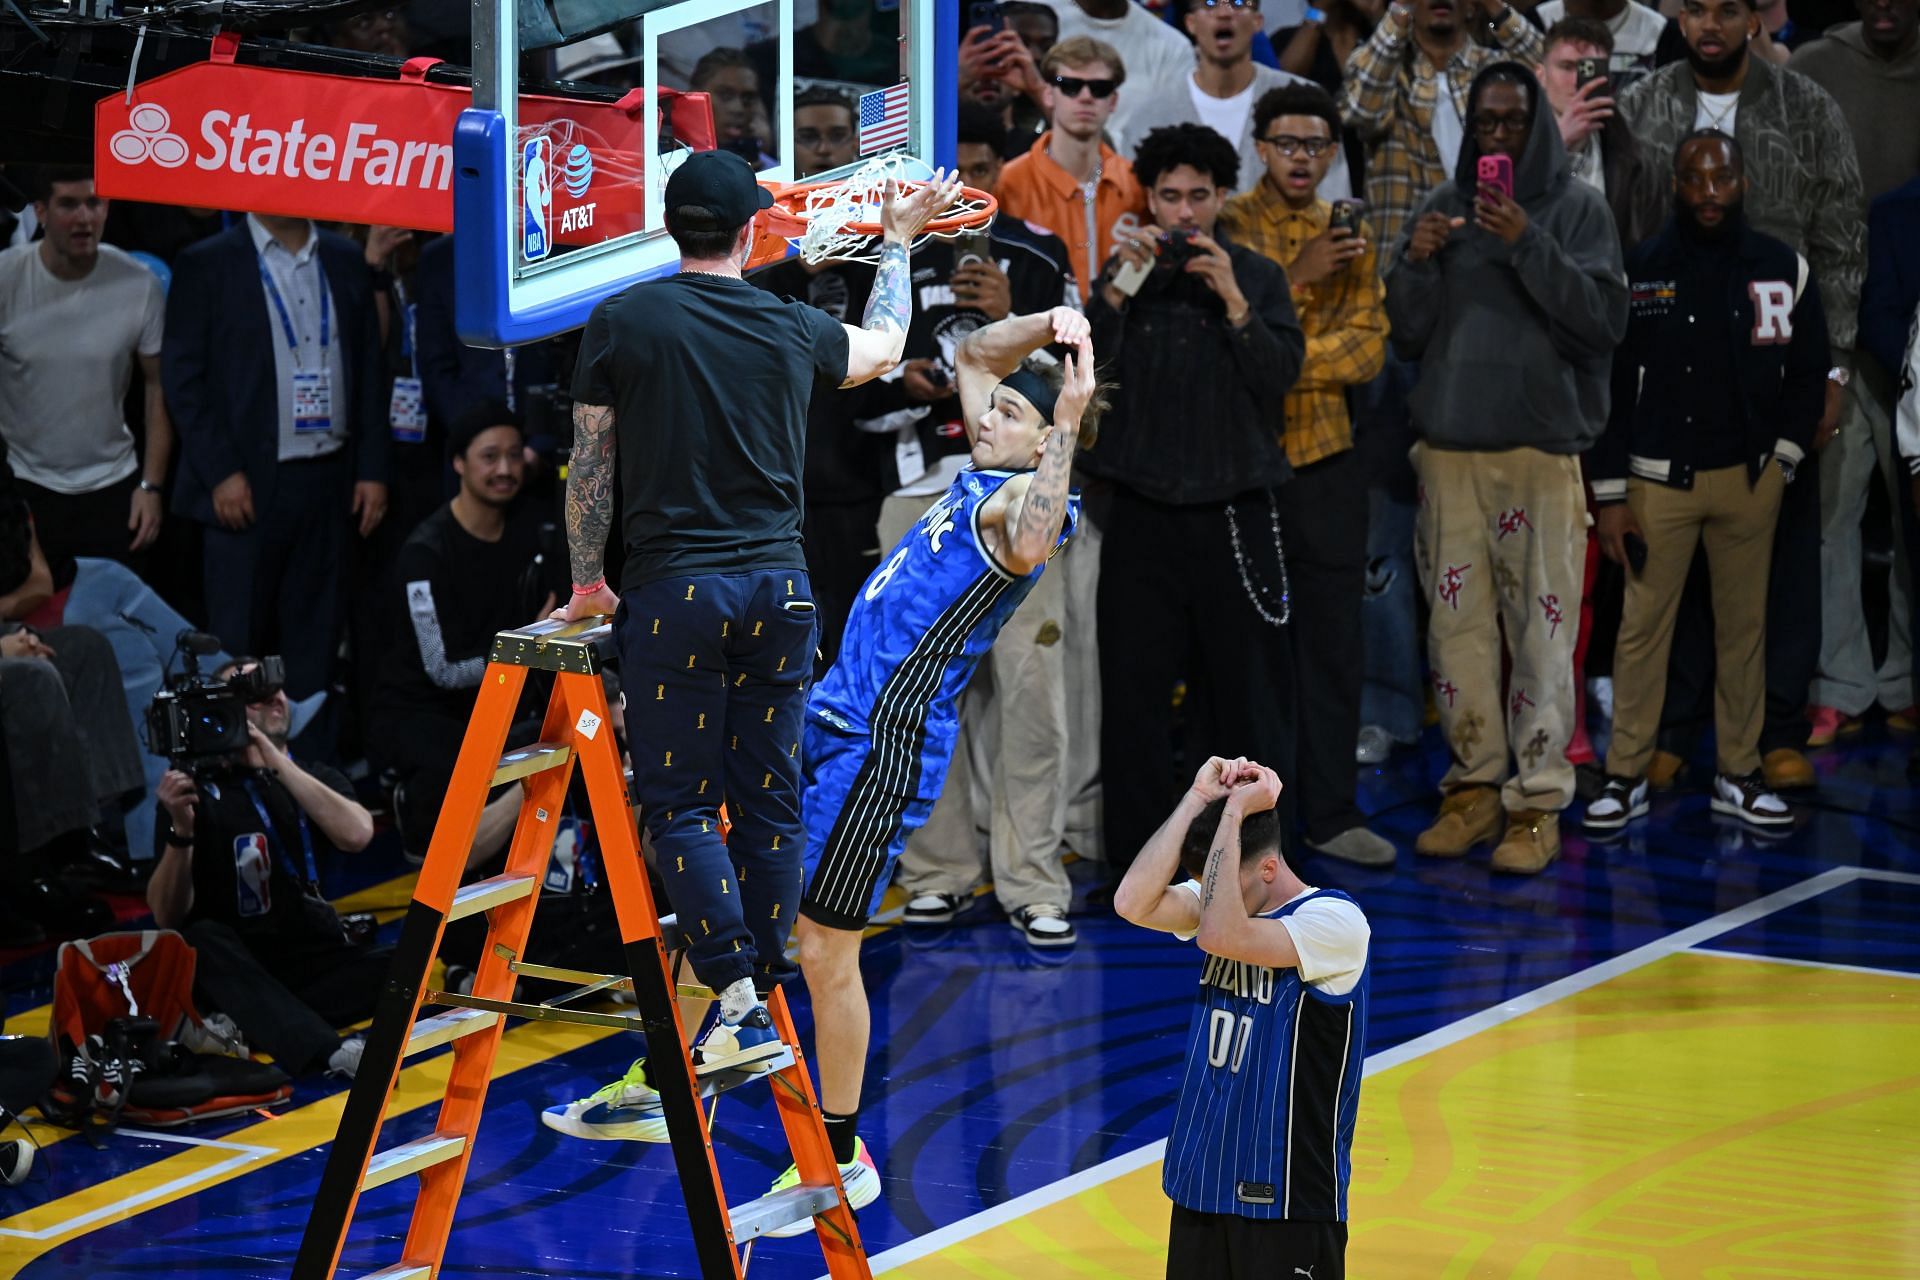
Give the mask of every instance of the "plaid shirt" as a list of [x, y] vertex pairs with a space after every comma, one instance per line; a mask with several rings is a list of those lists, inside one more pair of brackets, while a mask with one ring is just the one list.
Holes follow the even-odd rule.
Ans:
[[[1431, 130], [1441, 75], [1415, 41], [1390, 18], [1379, 23], [1369, 41], [1355, 48], [1348, 61], [1341, 97], [1342, 118], [1367, 144], [1367, 199], [1380, 242], [1392, 250], [1414, 209], [1432, 191], [1450, 178]], [[1490, 62], [1513, 59], [1536, 67], [1544, 53], [1544, 36], [1510, 7], [1493, 29], [1501, 47], [1491, 50], [1465, 40], [1444, 68], [1445, 81], [1464, 129], [1469, 130], [1467, 99], [1475, 74]], [[1380, 255], [1382, 266], [1392, 261], [1391, 253]]]
[[[1307, 343], [1300, 375], [1286, 395], [1283, 443], [1290, 464], [1297, 469], [1346, 451], [1354, 445], [1345, 391], [1370, 380], [1383, 368], [1389, 327], [1384, 306], [1384, 287], [1376, 264], [1377, 242], [1364, 220], [1357, 232], [1368, 244], [1364, 254], [1318, 285], [1292, 285], [1292, 299]], [[1318, 198], [1306, 211], [1294, 212], [1264, 178], [1254, 189], [1225, 203], [1219, 225], [1233, 241], [1287, 267], [1297, 256], [1307, 241], [1327, 230], [1331, 204]]]

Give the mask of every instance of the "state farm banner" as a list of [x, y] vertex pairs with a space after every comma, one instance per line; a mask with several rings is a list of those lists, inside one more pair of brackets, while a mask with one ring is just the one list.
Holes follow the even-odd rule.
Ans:
[[[427, 58], [408, 63], [399, 80], [380, 80], [241, 65], [232, 60], [238, 39], [222, 34], [209, 61], [172, 71], [101, 99], [96, 106], [96, 183], [101, 195], [149, 202], [441, 231], [454, 229], [452, 136], [459, 114], [472, 104], [469, 88], [426, 83]], [[637, 89], [615, 104], [526, 95], [519, 100], [519, 150], [551, 157], [542, 168], [551, 180], [535, 180], [535, 201], [558, 243], [590, 245], [643, 229], [644, 95]], [[714, 146], [710, 112], [704, 93], [670, 96], [672, 137], [697, 151]]]

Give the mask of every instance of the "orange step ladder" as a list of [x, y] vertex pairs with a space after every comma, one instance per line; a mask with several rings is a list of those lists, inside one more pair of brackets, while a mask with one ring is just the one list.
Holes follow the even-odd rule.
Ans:
[[[605, 618], [569, 624], [548, 622], [498, 635], [319, 1187], [292, 1275], [293, 1280], [333, 1280], [360, 1192], [414, 1175], [419, 1189], [400, 1261], [363, 1276], [361, 1280], [431, 1280], [440, 1273], [501, 1037], [509, 1016], [633, 1029], [645, 1035], [650, 1083], [659, 1093], [702, 1278], [744, 1278], [754, 1239], [812, 1216], [832, 1280], [868, 1280], [870, 1272], [782, 991], [775, 990], [766, 1003], [785, 1050], [761, 1070], [696, 1075], [677, 998], [712, 999], [712, 991], [675, 983], [676, 955], [683, 947], [672, 917], [659, 918], [645, 871], [594, 646], [612, 632]], [[618, 917], [629, 975], [598, 975], [524, 963], [524, 951], [574, 766], [582, 770], [603, 866]], [[769, 1080], [800, 1177], [799, 1184], [730, 1209], [717, 1169], [705, 1102], [742, 1083]], [[453, 1062], [435, 1128], [424, 1137], [376, 1153], [379, 1133], [404, 1057], [451, 1043]], [[503, 874], [462, 886], [460, 879], [491, 787], [520, 781], [523, 796]], [[429, 970], [447, 922], [486, 913], [489, 929], [470, 995], [428, 990]], [[530, 670], [553, 672], [554, 686], [538, 743], [506, 751], [506, 740]], [[566, 1007], [572, 1000], [630, 982], [638, 1015], [599, 1013]], [[573, 983], [576, 988], [539, 1005], [514, 1000], [521, 978]], [[425, 1005], [445, 1006], [449, 1011], [422, 1017]]]

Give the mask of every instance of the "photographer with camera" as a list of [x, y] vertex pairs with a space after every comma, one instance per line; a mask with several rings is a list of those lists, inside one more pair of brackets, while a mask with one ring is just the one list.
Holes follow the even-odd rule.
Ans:
[[[351, 1077], [358, 1066], [360, 1038], [341, 1039], [336, 1029], [369, 1017], [386, 974], [390, 948], [371, 944], [372, 921], [341, 918], [320, 891], [319, 861], [330, 852], [359, 853], [374, 836], [373, 820], [345, 777], [323, 764], [301, 765], [286, 750], [291, 714], [277, 658], [243, 658], [218, 668], [213, 683], [169, 691], [190, 713], [173, 717], [196, 722], [171, 741], [174, 765], [163, 777], [157, 795], [163, 814], [162, 853], [146, 892], [157, 925], [178, 929], [199, 954], [194, 991], [203, 1008], [230, 1015], [250, 1044], [271, 1054], [291, 1075], [324, 1069]], [[221, 718], [215, 711], [238, 702], [244, 709], [244, 724], [222, 725], [216, 741], [199, 740], [200, 726]]]
[[1115, 877], [1158, 825], [1171, 794], [1175, 748], [1171, 701], [1175, 683], [1185, 680], [1188, 738], [1279, 764], [1283, 777], [1291, 777], [1289, 591], [1274, 490], [1291, 475], [1281, 441], [1283, 399], [1300, 373], [1305, 346], [1284, 270], [1257, 252], [1213, 238], [1216, 220], [1238, 177], [1235, 146], [1208, 127], [1184, 123], [1156, 130], [1142, 142], [1135, 163], [1158, 234], [1128, 235], [1097, 281], [1087, 310], [1097, 351], [1124, 375], [1099, 443], [1081, 455], [1082, 470], [1112, 484], [1112, 505], [1104, 520], [1097, 607], [1101, 678], [1105, 848]]

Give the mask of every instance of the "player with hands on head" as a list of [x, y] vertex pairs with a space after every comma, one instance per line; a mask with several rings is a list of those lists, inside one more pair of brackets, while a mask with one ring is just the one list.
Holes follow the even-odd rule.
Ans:
[[[806, 849], [797, 941], [813, 1007], [822, 1112], [851, 1206], [857, 1209], [879, 1195], [878, 1170], [856, 1133], [871, 1021], [859, 961], [861, 938], [911, 833], [925, 823], [944, 785], [959, 731], [959, 700], [980, 660], [1078, 523], [1078, 498], [1070, 486], [1075, 450], [1094, 437], [1103, 408], [1088, 320], [1076, 310], [1062, 306], [989, 324], [968, 334], [956, 351], [957, 387], [971, 447], [971, 464], [880, 564], [854, 604], [836, 661], [809, 696], [804, 731]], [[1059, 363], [1038, 353], [1051, 343], [1072, 348]], [[798, 1181], [791, 1167], [773, 1188], [775, 1192]], [[812, 1227], [805, 1221], [773, 1234], [800, 1234]]]
[[1188, 1054], [1163, 1168], [1163, 1188], [1173, 1203], [1167, 1270], [1169, 1280], [1198, 1276], [1307, 1273], [1336, 1279], [1344, 1274], [1352, 1138], [1365, 1051], [1370, 965], [1370, 928], [1358, 905], [1344, 893], [1307, 886], [1286, 862], [1275, 807], [1283, 789], [1277, 772], [1252, 760], [1212, 757], [1133, 862], [1114, 897], [1116, 912], [1134, 924], [1195, 941], [1206, 959], [1188, 1035]]

